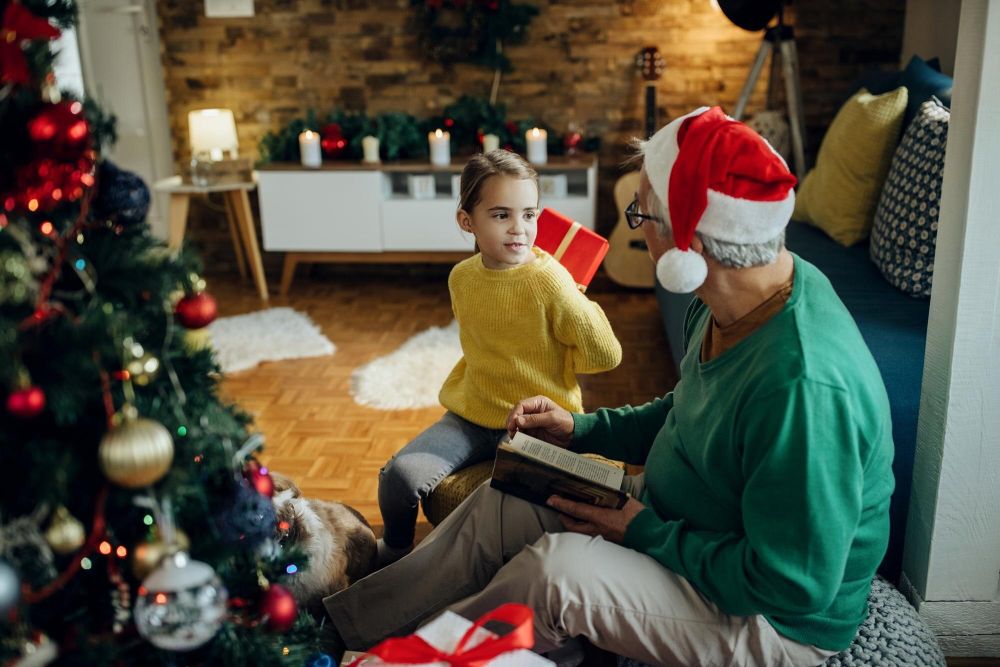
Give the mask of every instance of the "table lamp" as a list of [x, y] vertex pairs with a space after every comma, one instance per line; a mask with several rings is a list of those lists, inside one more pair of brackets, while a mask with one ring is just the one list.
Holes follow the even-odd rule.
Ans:
[[191, 152], [194, 157], [207, 153], [211, 161], [219, 161], [227, 157], [236, 157], [238, 153], [238, 141], [233, 112], [229, 109], [215, 108], [195, 110], [188, 113], [188, 120]]
[[247, 181], [252, 179], [252, 165], [249, 159], [238, 159], [238, 139], [233, 112], [229, 109], [215, 108], [194, 110], [188, 113], [189, 137], [192, 158], [189, 178], [194, 185], [207, 186], [229, 181]]

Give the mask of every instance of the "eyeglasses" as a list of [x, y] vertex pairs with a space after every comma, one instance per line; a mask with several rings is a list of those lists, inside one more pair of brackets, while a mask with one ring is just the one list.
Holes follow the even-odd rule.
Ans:
[[639, 212], [639, 203], [637, 197], [626, 207], [624, 212], [627, 223], [630, 229], [636, 229], [640, 227], [645, 220], [659, 221], [662, 225], [664, 222], [660, 217], [648, 215]]

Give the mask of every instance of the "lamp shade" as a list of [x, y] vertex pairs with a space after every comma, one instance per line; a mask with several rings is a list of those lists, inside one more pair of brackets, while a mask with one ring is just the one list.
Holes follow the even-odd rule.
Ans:
[[216, 109], [202, 109], [189, 112], [188, 117], [190, 144], [192, 155], [196, 155], [207, 152], [213, 160], [221, 160], [228, 150], [232, 156], [238, 155], [238, 140], [233, 112], [229, 109], [214, 108]]
[[742, 29], [754, 32], [766, 28], [773, 17], [782, 11], [783, 0], [717, 0], [721, 10], [730, 21]]

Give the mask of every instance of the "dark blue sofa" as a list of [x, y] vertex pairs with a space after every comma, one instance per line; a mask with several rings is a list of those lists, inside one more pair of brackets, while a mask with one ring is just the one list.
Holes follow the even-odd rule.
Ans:
[[[897, 290], [884, 280], [879, 271], [869, 258], [867, 241], [849, 248], [841, 247], [818, 229], [793, 221], [787, 229], [786, 244], [789, 249], [818, 267], [829, 279], [855, 320], [879, 367], [890, 399], [895, 455], [893, 469], [897, 481], [891, 504], [891, 530], [888, 551], [879, 571], [891, 581], [897, 581], [900, 572], [905, 525], [910, 492], [924, 356], [929, 301], [914, 299]], [[682, 355], [684, 314], [692, 296], [670, 294], [657, 285], [656, 293], [674, 361], [678, 365]]]

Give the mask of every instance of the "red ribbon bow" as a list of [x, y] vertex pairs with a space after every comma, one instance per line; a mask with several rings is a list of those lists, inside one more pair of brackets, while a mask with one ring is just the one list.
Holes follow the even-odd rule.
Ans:
[[0, 29], [0, 82], [7, 82], [15, 84], [27, 84], [31, 80], [27, 62], [20, 43], [25, 40], [54, 39], [60, 35], [60, 31], [45, 18], [37, 16], [17, 2], [11, 2], [5, 9]]
[[[440, 651], [417, 635], [400, 638], [389, 638], [367, 652], [368, 655], [376, 656], [385, 662], [399, 664], [416, 664], [443, 662], [455, 667], [482, 667], [498, 656], [514, 650], [531, 648], [534, 643], [532, 610], [525, 605], [509, 603], [502, 606], [476, 620], [459, 641], [453, 653]], [[510, 632], [502, 636], [490, 637], [466, 651], [466, 645], [478, 629], [491, 621], [498, 621], [514, 626]], [[359, 665], [364, 658], [357, 658], [348, 667]]]

